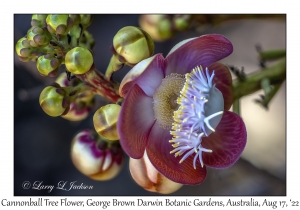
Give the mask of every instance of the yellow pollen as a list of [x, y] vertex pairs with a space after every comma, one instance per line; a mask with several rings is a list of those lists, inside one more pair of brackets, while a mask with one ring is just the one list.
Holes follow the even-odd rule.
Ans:
[[170, 129], [172, 126], [173, 121], [174, 123], [173, 116], [174, 112], [178, 107], [178, 103], [177, 99], [180, 95], [180, 91], [181, 91], [183, 87], [185, 82], [185, 78], [184, 75], [173, 73], [163, 78], [161, 85], [160, 85], [157, 89], [154, 95], [153, 94], [154, 103], [153, 101], [153, 106], [155, 118], [156, 119], [159, 126], [165, 129]]

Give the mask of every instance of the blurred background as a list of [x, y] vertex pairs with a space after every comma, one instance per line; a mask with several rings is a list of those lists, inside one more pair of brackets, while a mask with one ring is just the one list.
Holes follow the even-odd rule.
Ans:
[[[51, 117], [45, 114], [41, 108], [38, 101], [39, 95], [43, 88], [53, 82], [56, 78], [41, 77], [38, 73], [34, 62], [24, 63], [20, 62], [15, 52], [14, 67], [14, 196], [29, 195], [129, 195], [160, 195], [146, 191], [135, 183], [129, 172], [127, 155], [124, 167], [119, 175], [110, 181], [95, 181], [85, 176], [78, 171], [73, 164], [70, 157], [70, 147], [72, 139], [78, 132], [86, 128], [93, 128], [93, 114], [96, 109], [82, 122], [71, 122], [59, 117]], [[286, 195], [286, 88], [284, 83], [269, 105], [269, 110], [266, 110], [254, 102], [263, 91], [259, 91], [241, 99], [241, 116], [245, 122], [248, 133], [247, 145], [240, 160], [233, 166], [224, 170], [208, 169], [208, 174], [204, 183], [194, 186], [184, 186], [170, 195], [205, 195], [209, 196], [218, 195]], [[239, 68], [243, 67], [246, 73], [254, 72], [260, 69], [258, 55], [255, 46], [259, 43], [263, 50], [286, 49], [286, 15], [280, 15], [258, 16], [240, 15], [234, 18], [219, 22], [215, 24], [200, 17], [198, 26], [190, 30], [178, 33], [162, 42], [155, 42], [155, 53], [162, 53], [165, 57], [173, 46], [182, 40], [210, 33], [218, 33], [224, 35], [233, 43], [234, 51], [230, 56], [221, 61], [225, 64], [235, 66]], [[111, 57], [110, 47], [114, 36], [118, 30], [125, 26], [139, 26], [140, 15], [102, 15], [94, 14], [92, 23], [87, 29], [94, 37], [96, 44], [94, 48], [94, 61], [98, 70], [104, 73]], [[77, 184], [83, 183], [95, 187], [91, 190], [73, 190], [69, 191], [55, 190], [49, 193], [45, 190], [22, 189], [23, 181], [42, 181], [46, 185], [55, 185], [62, 180], [70, 182], [75, 180]], [[31, 14], [14, 15], [14, 44], [26, 34], [31, 25]], [[130, 67], [125, 67], [112, 76], [119, 83]], [[97, 107], [107, 102], [103, 99], [97, 98]]]

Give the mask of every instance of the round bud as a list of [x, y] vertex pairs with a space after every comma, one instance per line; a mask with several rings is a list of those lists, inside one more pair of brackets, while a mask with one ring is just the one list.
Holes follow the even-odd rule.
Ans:
[[32, 17], [31, 25], [34, 26], [44, 27], [45, 25], [45, 21], [47, 17], [47, 15], [45, 14], [33, 14]]
[[92, 54], [88, 49], [81, 47], [75, 47], [66, 54], [65, 59], [65, 64], [68, 71], [74, 74], [83, 74], [90, 70], [90, 69], [92, 66], [93, 62], [93, 58]]
[[63, 72], [55, 79], [55, 83], [59, 84], [61, 87], [66, 87], [71, 85], [71, 81], [72, 81], [74, 80], [69, 81], [67, 77], [67, 74], [64, 72]]
[[69, 17], [73, 20], [73, 24], [76, 25], [80, 23], [81, 19], [81, 15], [77, 14], [70, 14]]
[[124, 155], [122, 150], [118, 141], [113, 143], [99, 136], [95, 131], [86, 129], [77, 134], [73, 139], [71, 147], [71, 155], [72, 161], [75, 166], [80, 172], [89, 177], [95, 180], [100, 180], [102, 181], [111, 179], [118, 175], [122, 168], [124, 161]]
[[48, 31], [53, 34], [55, 33], [57, 34], [66, 35], [71, 28], [73, 24], [73, 22], [69, 15], [65, 14], [53, 14], [47, 16], [46, 20]]
[[164, 194], [169, 194], [174, 192], [180, 189], [183, 185], [172, 181], [167, 178], [159, 172], [156, 169], [152, 164], [149, 159], [146, 152], [145, 152], [143, 157], [140, 159], [136, 159], [130, 158], [129, 163], [129, 168], [131, 175], [135, 182], [143, 188], [148, 191], [153, 192]]
[[91, 24], [92, 20], [92, 15], [88, 14], [80, 14], [80, 19], [81, 17], [80, 24], [83, 26], [84, 30], [86, 28]]
[[178, 31], [183, 31], [188, 29], [191, 19], [191, 15], [182, 15], [176, 14], [178, 15], [175, 15], [173, 20], [174, 26]]
[[128, 26], [119, 30], [113, 39], [113, 46], [116, 52], [120, 58], [119, 58], [122, 63], [135, 65], [136, 64], [142, 60], [143, 60], [149, 57], [153, 54], [154, 50], [154, 43], [152, 39], [149, 35], [149, 34], [140, 28], [132, 26]]
[[19, 39], [17, 43], [16, 44], [15, 49], [18, 56], [23, 57], [25, 58], [30, 56], [31, 51], [32, 53], [31, 45], [30, 47], [29, 43], [25, 37], [24, 37], [20, 39]]
[[27, 35], [27, 39], [30, 45], [30, 46], [35, 47], [43, 47], [49, 44], [50, 40], [51, 40], [51, 36], [47, 30], [43, 30], [43, 29], [37, 26], [34, 26], [28, 30]]
[[167, 39], [172, 35], [171, 26], [172, 25], [171, 22], [170, 17], [167, 15], [156, 14], [154, 15], [150, 14], [152, 15], [140, 15], [139, 21], [139, 25], [156, 41], [163, 41]]
[[49, 115], [50, 116], [54, 117], [62, 115], [66, 110], [67, 107], [68, 109], [68, 105], [65, 105], [64, 95], [59, 91], [57, 91], [57, 88], [52, 86], [47, 86], [49, 87], [44, 88], [40, 95], [39, 100], [40, 105], [45, 113]]
[[169, 19], [165, 19], [161, 20], [158, 24], [158, 28], [160, 35], [161, 36], [163, 40], [165, 40], [169, 38], [173, 35], [172, 24], [171, 20]]
[[109, 104], [107, 105], [102, 107], [96, 111], [93, 117], [93, 121], [95, 129], [99, 135], [100, 135], [110, 140], [118, 140], [119, 138], [116, 125], [117, 125], [118, 118], [121, 108], [122, 107], [116, 104]]
[[70, 121], [80, 121], [86, 119], [89, 114], [91, 111], [94, 105], [95, 100], [91, 100], [89, 103], [85, 103], [85, 102], [78, 100], [76, 100], [70, 104], [70, 108], [67, 114], [63, 115], [62, 114], [62, 118], [66, 119]]
[[37, 68], [39, 72], [42, 76], [48, 76], [53, 77], [57, 75], [59, 66], [60, 66], [61, 62], [56, 58], [52, 56], [48, 55], [44, 55], [39, 57], [36, 63], [37, 67]]

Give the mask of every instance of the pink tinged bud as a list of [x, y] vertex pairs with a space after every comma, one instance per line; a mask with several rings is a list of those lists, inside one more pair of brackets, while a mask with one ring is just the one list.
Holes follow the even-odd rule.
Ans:
[[67, 114], [62, 116], [63, 118], [68, 120], [71, 121], [80, 121], [85, 119], [89, 114], [92, 108], [93, 104], [94, 103], [89, 104], [85, 104], [78, 102], [73, 102], [70, 104], [70, 108]]
[[129, 165], [130, 172], [132, 176], [136, 183], [148, 191], [153, 192], [164, 194], [169, 194], [174, 192], [181, 188], [183, 185], [172, 181], [168, 179], [157, 171], [151, 163], [149, 159], [148, 158], [146, 151], [141, 159], [136, 159], [130, 158]]
[[123, 152], [120, 146], [115, 143], [111, 144], [99, 136], [94, 131], [90, 130], [84, 130], [75, 136], [72, 142], [71, 151], [71, 156], [73, 163], [78, 170], [85, 175], [93, 179], [102, 181], [111, 179], [118, 175], [122, 168], [124, 161], [124, 157]]

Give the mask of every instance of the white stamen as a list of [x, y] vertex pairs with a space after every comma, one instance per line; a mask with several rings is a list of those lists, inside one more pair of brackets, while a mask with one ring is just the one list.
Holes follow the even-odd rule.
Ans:
[[[179, 162], [181, 163], [189, 157], [189, 156], [194, 155], [193, 162], [193, 166], [196, 170], [196, 163], [198, 158], [201, 166], [204, 167], [202, 152], [212, 153], [212, 149], [203, 148], [201, 144], [203, 135], [210, 136], [211, 131], [215, 132], [215, 128], [223, 113], [223, 95], [213, 94], [214, 91], [218, 91], [213, 83], [214, 71], [210, 76], [208, 69], [204, 72], [201, 66], [197, 66], [192, 72], [185, 75], [186, 80], [180, 93], [180, 97], [176, 99], [179, 107], [174, 113], [173, 117], [175, 123], [172, 124], [172, 130], [169, 132], [173, 135], [173, 139], [169, 141], [174, 148], [170, 153], [175, 153], [175, 157], [184, 155]], [[212, 103], [214, 103], [219, 100], [222, 102], [220, 106], [215, 106], [210, 103], [210, 99], [214, 99]], [[210, 120], [217, 117], [218, 118], [211, 124]], [[210, 97], [222, 97], [216, 99]], [[212, 131], [206, 130], [208, 128]], [[207, 128], [204, 128], [206, 124]]]

